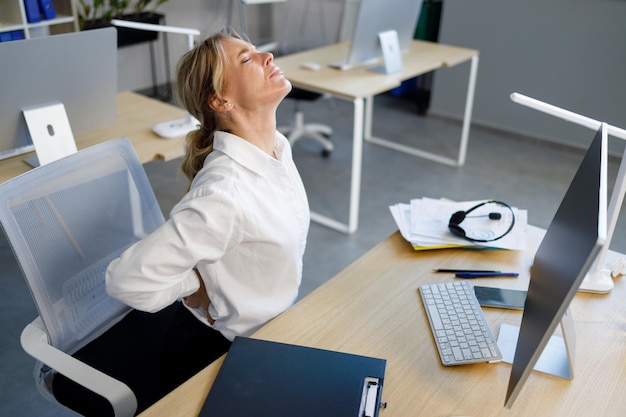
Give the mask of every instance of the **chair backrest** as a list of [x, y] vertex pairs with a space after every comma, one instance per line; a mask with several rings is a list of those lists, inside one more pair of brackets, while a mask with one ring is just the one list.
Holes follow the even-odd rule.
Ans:
[[106, 295], [104, 285], [104, 275], [109, 262], [130, 245], [148, 234], [165, 222], [142, 165], [127, 138], [118, 138], [86, 149], [30, 171], [0, 185], [0, 222], [21, 268], [49, 337], [49, 343], [59, 349], [71, 353], [89, 342], [131, 309]]

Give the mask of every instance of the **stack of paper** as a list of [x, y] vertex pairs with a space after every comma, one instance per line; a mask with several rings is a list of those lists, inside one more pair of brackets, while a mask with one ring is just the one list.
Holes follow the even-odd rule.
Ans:
[[[482, 201], [453, 202], [448, 200], [425, 198], [411, 200], [409, 204], [399, 203], [389, 207], [392, 215], [402, 235], [416, 250], [435, 249], [459, 247], [477, 247], [524, 250], [526, 241], [527, 211], [512, 207], [514, 218], [514, 225], [510, 232], [498, 239], [487, 242], [473, 242], [454, 235], [449, 230], [448, 226], [450, 218], [456, 211], [466, 211]], [[477, 210], [472, 211], [460, 225], [466, 232], [467, 236], [485, 240], [493, 239], [505, 233], [513, 220], [510, 209], [496, 204], [487, 204]], [[486, 216], [493, 212], [501, 213], [501, 219], [495, 221]]]

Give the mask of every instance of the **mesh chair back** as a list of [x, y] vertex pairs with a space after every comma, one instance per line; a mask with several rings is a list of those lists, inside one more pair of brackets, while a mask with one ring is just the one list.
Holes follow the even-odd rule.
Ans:
[[0, 185], [0, 222], [21, 268], [49, 337], [49, 343], [61, 350], [71, 353], [86, 344], [127, 312], [130, 308], [105, 294], [104, 275], [109, 262], [130, 245], [153, 231], [163, 223], [164, 219], [141, 163], [127, 138], [119, 138], [92, 147], [30, 171]]

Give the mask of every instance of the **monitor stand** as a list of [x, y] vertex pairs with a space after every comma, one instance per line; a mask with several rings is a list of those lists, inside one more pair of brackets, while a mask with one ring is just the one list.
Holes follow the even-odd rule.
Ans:
[[[573, 371], [575, 351], [575, 335], [574, 326], [571, 313], [569, 307], [561, 320], [560, 325], [562, 332], [562, 336], [553, 335], [547, 343], [544, 348], [534, 367], [535, 371], [541, 372], [569, 380], [573, 379]], [[502, 324], [500, 330], [497, 343], [502, 355], [502, 361], [508, 363], [513, 363], [514, 356], [519, 332], [519, 327], [506, 324]]]
[[379, 66], [370, 68], [368, 70], [385, 74], [391, 74], [396, 73], [402, 70], [402, 59], [400, 46], [397, 32], [394, 30], [387, 30], [389, 31], [380, 32], [378, 36], [383, 56], [384, 66]]
[[37, 158], [28, 158], [24, 161], [34, 167], [48, 163], [77, 152], [76, 145], [64, 105], [59, 102], [51, 103], [22, 109], [26, 124], [37, 155]]
[[581, 283], [578, 291], [583, 292], [588, 292], [593, 293], [604, 294], [609, 292], [613, 289], [614, 285], [613, 279], [611, 275], [611, 270], [604, 268], [602, 269], [598, 269], [589, 272]]

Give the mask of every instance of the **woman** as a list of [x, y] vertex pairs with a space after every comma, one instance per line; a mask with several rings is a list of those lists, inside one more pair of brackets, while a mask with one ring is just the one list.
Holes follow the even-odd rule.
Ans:
[[201, 356], [216, 358], [224, 353], [235, 336], [248, 336], [290, 306], [296, 298], [301, 279], [302, 261], [310, 219], [310, 215], [304, 187], [293, 161], [288, 141], [276, 129], [276, 109], [291, 89], [291, 84], [274, 62], [272, 54], [258, 51], [232, 31], [224, 31], [209, 38], [182, 57], [177, 69], [177, 91], [181, 103], [200, 123], [199, 129], [189, 134], [182, 169], [191, 182], [188, 192], [172, 210], [168, 221], [152, 234], [132, 246], [110, 264], [106, 276], [106, 288], [110, 295], [140, 311], [159, 312], [183, 299], [185, 308], [179, 308], [175, 314], [195, 316], [195, 326], [202, 327]]

